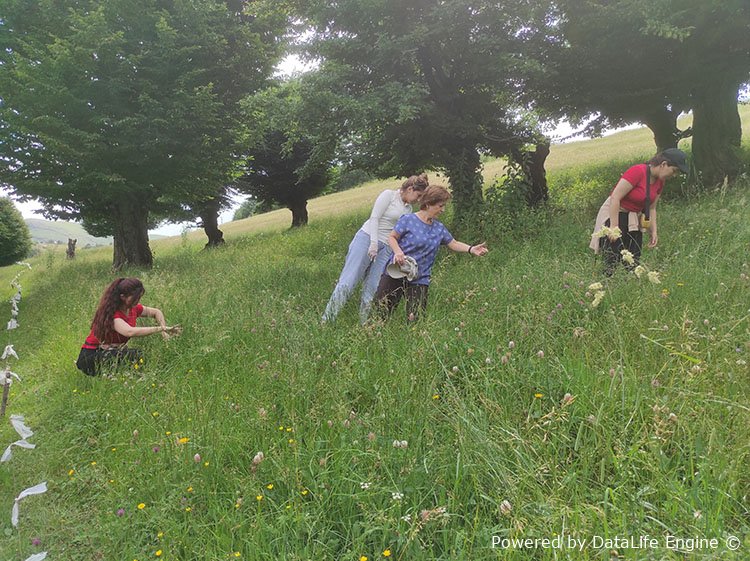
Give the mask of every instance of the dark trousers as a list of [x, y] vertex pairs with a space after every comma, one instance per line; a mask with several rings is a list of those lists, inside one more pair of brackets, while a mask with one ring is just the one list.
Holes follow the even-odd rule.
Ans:
[[[622, 259], [621, 251], [625, 249], [631, 252], [634, 258], [634, 265], [624, 264], [629, 271], [637, 266], [640, 259], [643, 240], [643, 235], [640, 229], [633, 231], [628, 231], [628, 212], [619, 212], [619, 225], [622, 234], [621, 237], [613, 242], [606, 236], [599, 239], [600, 248], [604, 261], [604, 271], [607, 276], [612, 276], [617, 265]], [[603, 225], [610, 227], [610, 221], [608, 218]]]
[[428, 285], [411, 284], [406, 278], [400, 279], [395, 279], [386, 274], [382, 274], [374, 299], [376, 316], [384, 320], [390, 317], [404, 295], [406, 296], [406, 311], [408, 321], [415, 321], [426, 308], [428, 296]]
[[76, 366], [84, 373], [90, 376], [95, 376], [101, 373], [101, 368], [109, 366], [116, 367], [123, 363], [130, 364], [136, 364], [142, 359], [143, 353], [138, 349], [133, 349], [126, 347], [121, 348], [103, 349], [90, 349], [82, 348], [77, 359]]

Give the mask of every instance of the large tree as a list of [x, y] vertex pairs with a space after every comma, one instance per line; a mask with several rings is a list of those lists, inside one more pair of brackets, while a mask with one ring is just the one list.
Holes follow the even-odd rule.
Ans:
[[308, 92], [302, 97], [310, 103], [312, 114], [321, 115], [319, 133], [326, 129], [343, 140], [341, 151], [356, 167], [384, 175], [408, 176], [421, 169], [437, 169], [446, 173], [454, 191], [456, 218], [468, 217], [482, 200], [481, 152], [504, 156], [537, 137], [523, 119], [515, 100], [529, 62], [522, 56], [534, 27], [528, 26], [530, 15], [528, 3], [515, 1], [495, 2], [480, 0], [386, 0], [378, 3], [370, 0], [301, 0], [297, 2], [313, 29], [307, 46], [309, 54], [321, 60], [320, 71], [306, 81]]
[[32, 244], [29, 229], [22, 216], [11, 200], [6, 197], [0, 197], [0, 267], [9, 265], [27, 256], [31, 249]]
[[[546, 42], [535, 58], [543, 62], [540, 72], [528, 83], [525, 98], [554, 118], [566, 117], [579, 122], [595, 114], [587, 132], [597, 133], [606, 128], [641, 122], [653, 131], [657, 150], [676, 146], [680, 139], [692, 133], [696, 167], [706, 181], [711, 182], [738, 173], [739, 161], [736, 152], [740, 139], [740, 124], [737, 109], [737, 95], [740, 84], [747, 80], [750, 69], [750, 3], [744, 0], [618, 0], [613, 2], [598, 0], [552, 0], [546, 3], [548, 11]], [[692, 109], [694, 116], [693, 130], [679, 131], [676, 122], [680, 113]]]
[[300, 80], [291, 79], [246, 98], [241, 104], [245, 128], [254, 132], [248, 136], [248, 144], [245, 150], [247, 157], [243, 174], [235, 184], [235, 188], [266, 204], [273, 203], [286, 207], [292, 212], [292, 227], [302, 226], [308, 223], [307, 201], [322, 192], [332, 179], [332, 163], [336, 142], [320, 134], [320, 113], [310, 111], [310, 105], [303, 97]]
[[6, 47], [0, 54], [0, 142], [3, 146], [0, 179], [20, 199], [39, 199], [47, 217], [82, 220], [89, 230], [114, 235], [114, 268], [129, 264], [150, 266], [153, 261], [146, 234], [151, 221], [177, 215], [187, 207], [213, 200], [231, 178], [236, 155], [236, 123], [232, 109], [237, 99], [259, 87], [278, 57], [278, 39], [283, 22], [261, 2], [114, 0], [104, 3], [87, 0], [5, 0], [0, 29], [0, 41]]

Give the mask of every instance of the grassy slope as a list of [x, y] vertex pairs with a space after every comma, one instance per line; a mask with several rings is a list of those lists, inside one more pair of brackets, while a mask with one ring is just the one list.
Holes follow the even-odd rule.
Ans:
[[[108, 250], [87, 250], [73, 264], [50, 252], [34, 260], [34, 270], [22, 274], [21, 329], [3, 334], [2, 344], [13, 342], [22, 359], [12, 366], [25, 380], [12, 388], [10, 413], [25, 413], [38, 449], [15, 451], [13, 461], [0, 467], [0, 504], [9, 507], [19, 490], [47, 479], [51, 491], [21, 503], [21, 528], [11, 533], [8, 517], [1, 517], [0, 559], [21, 559], [43, 548], [55, 559], [156, 559], [235, 559], [378, 559], [387, 548], [398, 559], [554, 559], [552, 550], [506, 551], [490, 548], [492, 536], [550, 537], [562, 531], [589, 539], [596, 535], [748, 536], [750, 393], [748, 386], [748, 203], [746, 182], [728, 191], [680, 201], [666, 197], [660, 213], [661, 249], [645, 254], [644, 263], [663, 274], [661, 286], [620, 274], [608, 282], [602, 306], [591, 310], [586, 285], [598, 279], [597, 266], [585, 249], [591, 216], [571, 211], [538, 231], [496, 242], [487, 258], [469, 261], [462, 255], [443, 255], [436, 268], [428, 318], [410, 330], [398, 316], [386, 325], [360, 329], [351, 305], [337, 325], [321, 328], [317, 321], [338, 273], [349, 240], [380, 184], [313, 202], [339, 208], [362, 195], [358, 214], [316, 221], [303, 231], [236, 235], [227, 248], [209, 253], [199, 251], [202, 239], [154, 243], [158, 261], [152, 272], [128, 271], [143, 278], [148, 290], [143, 302], [163, 308], [169, 319], [185, 325], [184, 337], [174, 341], [142, 340], [150, 360], [143, 373], [93, 381], [78, 374], [72, 363], [101, 290], [110, 278]], [[0, 298], [10, 297], [9, 279], [21, 269], [0, 268]], [[574, 145], [565, 162], [617, 137]], [[580, 553], [561, 552], [570, 559], [602, 559], [605, 552], [589, 547]], [[681, 554], [661, 550], [626, 558], [683, 559]], [[0, 427], [1, 442], [14, 441], [15, 433], [6, 425]], [[440, 507], [447, 511], [421, 522], [420, 512]], [[267, 459], [254, 471], [251, 458], [262, 449]], [[408, 449], [393, 449], [392, 440], [408, 440]], [[500, 512], [504, 499], [513, 506], [509, 514]], [[617, 147], [617, 155], [641, 149]], [[575, 399], [562, 406], [566, 392]]]

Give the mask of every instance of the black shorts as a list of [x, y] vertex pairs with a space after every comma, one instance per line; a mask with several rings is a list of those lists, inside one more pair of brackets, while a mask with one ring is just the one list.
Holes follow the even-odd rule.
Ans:
[[138, 349], [133, 349], [126, 347], [105, 349], [100, 348], [94, 349], [81, 348], [76, 364], [79, 370], [90, 376], [95, 376], [101, 373], [101, 367], [116, 367], [123, 363], [130, 364], [136, 364], [142, 359], [143, 353]]

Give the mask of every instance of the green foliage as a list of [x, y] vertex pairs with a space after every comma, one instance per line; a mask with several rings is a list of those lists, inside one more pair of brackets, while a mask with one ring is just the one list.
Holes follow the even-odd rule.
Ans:
[[32, 244], [29, 229], [23, 219], [21, 214], [10, 199], [6, 197], [0, 197], [0, 267], [8, 265], [26, 257], [31, 250]]
[[285, 206], [292, 211], [292, 226], [299, 226], [307, 223], [306, 203], [308, 199], [323, 192], [330, 181], [331, 159], [333, 155], [324, 143], [317, 143], [314, 129], [308, 129], [303, 119], [303, 103], [297, 82], [291, 82], [272, 88], [244, 100], [243, 107], [247, 127], [256, 130], [256, 141], [246, 149], [247, 160], [244, 166], [245, 174], [236, 181], [235, 187], [258, 200]]
[[[550, 14], [543, 24], [548, 40], [541, 50], [539, 69], [524, 89], [524, 98], [553, 120], [562, 116], [579, 124], [593, 115], [586, 132], [596, 134], [608, 128], [641, 122], [653, 130], [657, 150], [675, 146], [680, 139], [692, 134], [695, 166], [702, 180], [710, 184], [739, 174], [739, 158], [734, 149], [740, 145], [741, 129], [736, 103], [740, 85], [747, 81], [750, 70], [750, 37], [746, 31], [750, 22], [750, 5], [744, 0], [632, 0], [613, 2], [583, 2], [576, 0], [564, 0], [557, 2], [543, 2]], [[691, 131], [679, 131], [676, 125], [677, 116], [691, 109], [695, 118]]]
[[337, 166], [332, 169], [331, 176], [332, 177], [326, 189], [327, 192], [341, 192], [358, 186], [371, 180], [376, 179], [374, 175], [366, 171], [346, 166]]
[[481, 205], [480, 151], [500, 156], [534, 139], [535, 133], [523, 116], [525, 111], [516, 103], [517, 89], [521, 88], [532, 61], [527, 48], [536, 30], [527, 24], [531, 14], [528, 3], [454, 0], [417, 2], [372, 2], [368, 0], [350, 0], [334, 6], [323, 0], [296, 3], [314, 28], [307, 45], [309, 53], [322, 59], [321, 70], [305, 78], [303, 97], [312, 115], [320, 116], [318, 135], [338, 141], [343, 160], [381, 176], [408, 176], [423, 168], [446, 172], [455, 196], [457, 218]]
[[4, 147], [0, 180], [16, 192], [39, 199], [48, 217], [81, 219], [97, 235], [114, 234], [116, 257], [119, 248], [142, 264], [150, 262], [146, 233], [149, 219], [181, 215], [184, 206], [215, 198], [218, 190], [234, 176], [239, 138], [236, 104], [240, 98], [262, 87], [279, 55], [278, 34], [284, 23], [283, 14], [269, 10], [264, 2], [253, 3], [253, 13], [230, 10], [224, 1], [162, 3], [156, 0], [100, 2], [7, 1], [4, 6], [0, 40], [6, 46], [0, 54], [3, 102], [0, 106], [1, 140]]
[[244, 219], [254, 215], [259, 204], [258, 200], [251, 198], [245, 200], [235, 212], [232, 219], [234, 221]]

